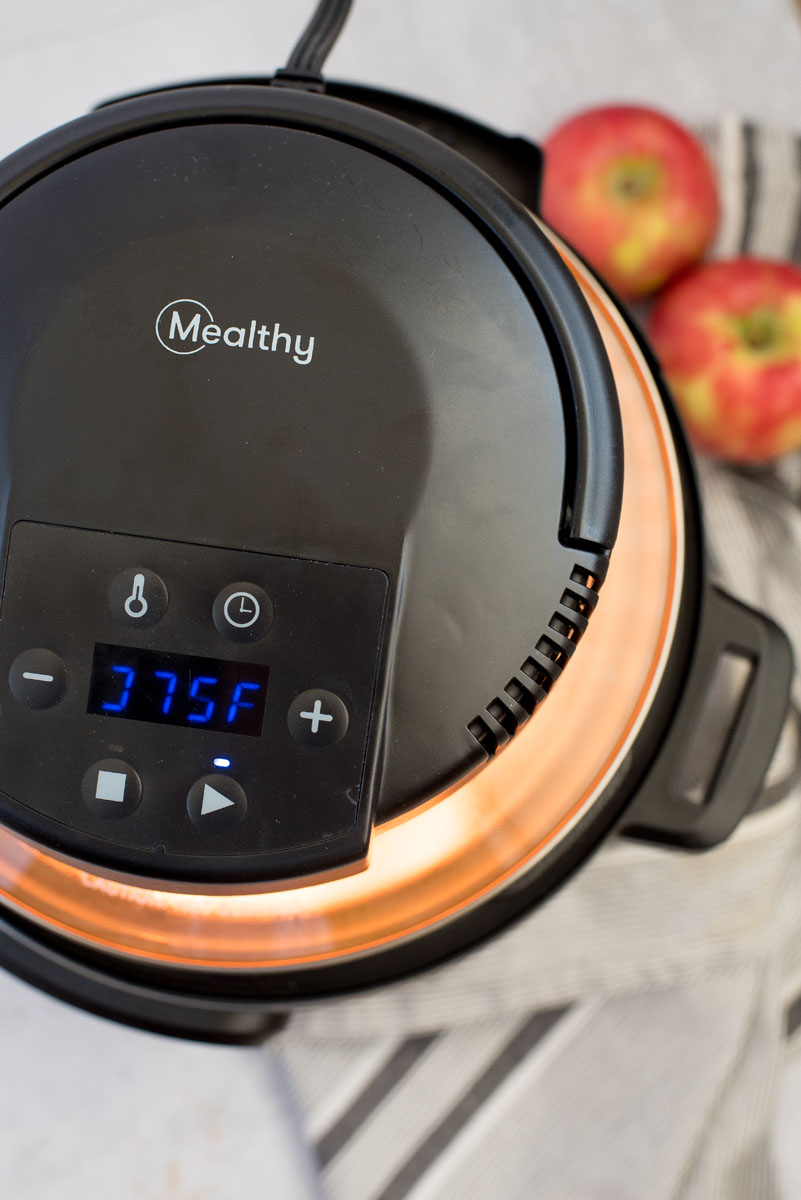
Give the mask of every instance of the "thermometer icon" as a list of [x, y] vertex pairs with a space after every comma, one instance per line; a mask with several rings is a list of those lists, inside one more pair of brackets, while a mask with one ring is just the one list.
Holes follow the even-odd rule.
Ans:
[[133, 619], [140, 619], [145, 616], [148, 610], [148, 603], [144, 596], [145, 576], [141, 573], [137, 573], [134, 577], [132, 591], [125, 601], [124, 606], [125, 613]]

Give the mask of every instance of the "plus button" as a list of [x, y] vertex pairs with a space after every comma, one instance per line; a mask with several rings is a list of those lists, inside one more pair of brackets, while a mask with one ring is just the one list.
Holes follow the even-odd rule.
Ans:
[[334, 719], [333, 715], [323, 713], [321, 700], [317, 699], [311, 712], [300, 712], [300, 718], [311, 721], [311, 731], [314, 735], [317, 733], [321, 722], [332, 722]]
[[349, 719], [347, 708], [341, 699], [333, 693], [324, 689], [315, 688], [304, 692], [297, 696], [289, 708], [287, 719], [290, 734], [297, 743], [309, 749], [320, 750], [338, 743], [345, 735], [348, 729]]

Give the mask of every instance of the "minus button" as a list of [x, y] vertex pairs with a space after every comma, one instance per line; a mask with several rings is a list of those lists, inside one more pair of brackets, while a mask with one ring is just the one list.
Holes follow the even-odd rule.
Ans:
[[18, 702], [34, 710], [51, 708], [59, 703], [67, 691], [69, 680], [66, 664], [53, 652], [43, 648], [33, 648], [23, 652], [15, 659], [10, 669], [8, 679], [11, 692]]

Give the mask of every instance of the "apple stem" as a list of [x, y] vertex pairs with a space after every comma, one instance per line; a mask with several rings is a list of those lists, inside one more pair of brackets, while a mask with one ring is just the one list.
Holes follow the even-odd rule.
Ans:
[[623, 202], [636, 201], [653, 195], [661, 184], [663, 176], [662, 169], [658, 163], [646, 157], [630, 156], [615, 163], [608, 172], [607, 179], [610, 190]]
[[741, 327], [742, 337], [749, 347], [755, 350], [762, 350], [775, 345], [779, 332], [779, 326], [775, 315], [765, 309], [757, 309], [742, 318]]

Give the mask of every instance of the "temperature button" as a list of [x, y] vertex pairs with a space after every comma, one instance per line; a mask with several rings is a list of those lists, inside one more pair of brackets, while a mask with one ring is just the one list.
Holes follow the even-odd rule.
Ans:
[[213, 608], [213, 618], [217, 630], [230, 640], [243, 643], [253, 642], [263, 637], [269, 630], [273, 617], [273, 606], [267, 594], [257, 585], [246, 583], [234, 583], [223, 589], [216, 598]]
[[168, 604], [168, 592], [163, 580], [154, 572], [146, 568], [134, 567], [123, 571], [115, 577], [109, 589], [109, 603], [114, 618], [119, 622], [131, 627], [153, 626], [165, 615]]

